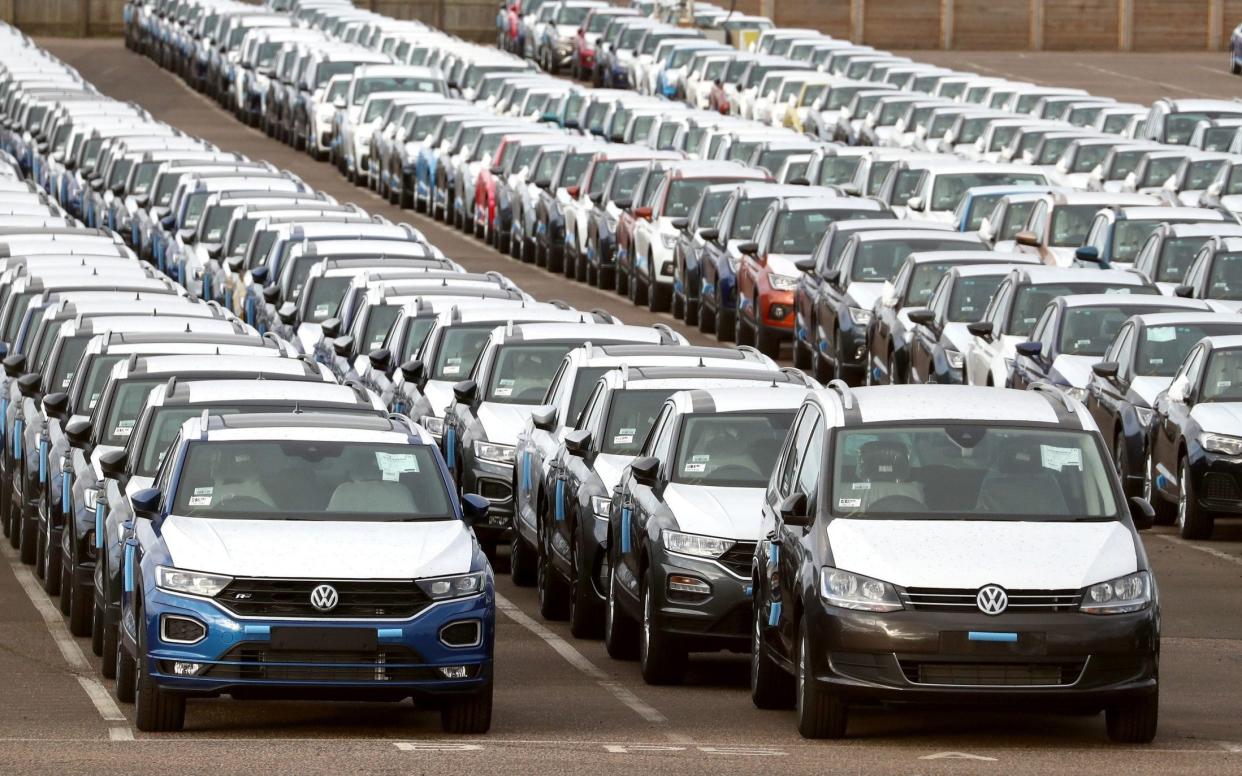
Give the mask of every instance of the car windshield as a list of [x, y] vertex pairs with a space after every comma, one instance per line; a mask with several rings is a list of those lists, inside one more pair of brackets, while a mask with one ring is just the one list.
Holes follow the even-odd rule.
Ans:
[[695, 226], [700, 229], [715, 227], [724, 206], [732, 195], [732, 190], [705, 192], [698, 206], [697, 222]]
[[90, 339], [89, 335], [79, 335], [69, 338], [62, 338], [62, 342], [57, 359], [51, 370], [48, 381], [48, 391], [65, 391], [69, 389], [82, 356], [85, 351]]
[[1179, 283], [1184, 279], [1194, 260], [1197, 253], [1206, 241], [1207, 237], [1187, 237], [1164, 239], [1158, 260], [1154, 278], [1155, 282]]
[[777, 219], [770, 247], [771, 253], [808, 255], [813, 252], [820, 239], [833, 222], [860, 219], [870, 219], [883, 215], [873, 210], [834, 210], [823, 211], [804, 210], [783, 212]]
[[370, 101], [365, 114], [362, 119], [363, 122], [371, 122], [381, 117], [387, 110], [392, 101], [392, 98], [379, 98]]
[[861, 162], [862, 156], [828, 156], [821, 160], [815, 184], [828, 186], [833, 185], [844, 185], [852, 181]]
[[1048, 245], [1052, 247], [1077, 247], [1084, 244], [1094, 216], [1099, 209], [1098, 205], [1061, 205], [1053, 208], [1050, 224]]
[[[164, 458], [168, 448], [175, 439], [178, 432], [185, 421], [201, 416], [204, 408], [200, 407], [159, 407], [151, 410], [152, 415], [146, 422], [145, 436], [141, 441], [141, 447], [135, 467], [134, 475], [153, 478]], [[288, 411], [288, 406], [247, 407], [246, 412], [281, 411]], [[233, 415], [239, 412], [237, 408], [219, 407], [212, 407], [210, 411], [215, 415]]]
[[256, 218], [241, 218], [234, 223], [226, 248], [226, 255], [231, 256], [241, 256], [245, 253], [258, 221]]
[[319, 277], [309, 284], [309, 297], [306, 302], [304, 322], [315, 323], [320, 323], [336, 315], [344, 294], [352, 279], [349, 275], [338, 277]]
[[760, 152], [756, 160], [754, 165], [764, 170], [770, 174], [775, 174], [786, 160], [794, 156], [807, 153], [807, 149], [794, 148], [790, 149], [768, 150]]
[[607, 420], [600, 443], [600, 452], [608, 454], [633, 456], [639, 453], [648, 434], [666, 399], [677, 390], [671, 389], [620, 390], [613, 393], [609, 407]]
[[402, 336], [402, 341], [392, 349], [400, 355], [397, 363], [403, 364], [416, 357], [423, 347], [429, 334], [435, 323], [435, 318], [429, 315], [409, 317]]
[[440, 338], [434, 362], [430, 374], [430, 379], [454, 381], [462, 380], [473, 371], [474, 366], [496, 324], [489, 323], [484, 325], [474, 326], [459, 325], [445, 328]]
[[749, 239], [766, 212], [773, 198], [756, 197], [740, 201], [734, 211], [729, 239], [740, 240]]
[[1206, 297], [1210, 299], [1229, 300], [1242, 300], [1242, 253], [1217, 253], [1212, 261], [1208, 280]]
[[645, 168], [638, 166], [618, 169], [612, 176], [610, 188], [607, 199], [619, 203], [632, 201], [634, 191], [642, 176]]
[[1119, 305], [1115, 306], [1067, 307], [1061, 321], [1058, 351], [1062, 354], [1099, 357], [1103, 355], [1126, 320], [1136, 312], [1158, 312], [1163, 311], [1158, 307], [1145, 308], [1139, 311]]
[[544, 398], [556, 370], [565, 354], [580, 343], [516, 343], [501, 346], [495, 358], [487, 393], [487, 401], [511, 404], [536, 404]]
[[1104, 144], [1095, 144], [1078, 147], [1069, 171], [1075, 173], [1088, 173], [1103, 161], [1111, 147]]
[[910, 253], [946, 250], [982, 251], [987, 248], [980, 243], [965, 242], [960, 239], [918, 238], [907, 238], [906, 237], [865, 241], [860, 244], [852, 263], [851, 279], [855, 281], [868, 282], [881, 282], [892, 279]]
[[904, 207], [920, 188], [926, 174], [926, 170], [912, 169], [896, 170], [892, 196], [888, 203]]
[[237, 206], [229, 205], [215, 205], [207, 209], [202, 225], [203, 239], [209, 242], [215, 242], [221, 239]]
[[671, 478], [671, 482], [705, 486], [759, 488], [766, 485], [794, 415], [793, 411], [746, 412], [748, 413], [692, 414], [684, 419], [679, 438]]
[[392, 327], [400, 312], [400, 306], [380, 304], [371, 306], [362, 335], [362, 352], [367, 353], [384, 347]]
[[1027, 184], [1042, 184], [1046, 182], [1044, 176], [1038, 173], [1002, 172], [974, 172], [966, 173], [945, 174], [936, 176], [932, 191], [930, 208], [937, 211], [952, 211], [966, 190], [978, 186]]
[[101, 354], [91, 357], [78, 399], [73, 409], [77, 414], [90, 414], [97, 404], [107, 382], [110, 377], [113, 366], [120, 361], [124, 360], [129, 356]]
[[165, 383], [168, 378], [167, 374], [161, 378], [134, 378], [119, 384], [113, 392], [100, 431], [100, 443], [106, 445], [125, 446], [144, 407], [151, 391], [156, 387]]
[[1217, 349], [1212, 353], [1204, 373], [1202, 388], [1198, 401], [1203, 402], [1242, 402], [1242, 383], [1237, 376], [1242, 373], [1242, 349]]
[[903, 307], [921, 307], [929, 300], [933, 292], [948, 269], [952, 266], [952, 262], [926, 262], [916, 265], [903, 301]]
[[1026, 225], [1030, 212], [1034, 209], [1035, 200], [1010, 202], [1004, 213], [1003, 219], [999, 227], [997, 240], [1013, 240], [1018, 232]]
[[974, 143], [981, 135], [992, 119], [991, 117], [980, 117], [978, 118], [966, 119], [961, 121], [960, 129], [954, 139], [954, 143], [959, 145]]
[[1112, 285], [1101, 283], [1067, 283], [1063, 282], [1019, 286], [1004, 334], [1023, 336], [1029, 333], [1048, 303], [1058, 297], [1079, 294], [1097, 294], [1101, 293], [1150, 295], [1160, 293], [1155, 287], [1135, 285]]
[[999, 193], [993, 194], [976, 194], [967, 199], [963, 198], [959, 205], [959, 210], [962, 205], [967, 205], [969, 209], [966, 215], [966, 225], [967, 231], [977, 231], [981, 225], [984, 218], [988, 216], [997, 202], [1003, 195]]
[[706, 178], [698, 178], [696, 179], [678, 179], [670, 182], [663, 209], [662, 216], [669, 218], [676, 218], [685, 217], [701, 196], [704, 189], [717, 182], [724, 182]]
[[1101, 455], [1097, 432], [957, 424], [842, 429], [835, 434], [830, 505], [835, 516], [866, 519], [996, 520], [1034, 522], [1119, 519], [1115, 480]]
[[1184, 159], [1180, 156], [1164, 156], [1151, 159], [1147, 165], [1144, 175], [1138, 186], [1145, 187], [1155, 187], [1163, 185], [1167, 179], [1174, 175]]
[[1234, 112], [1224, 112], [1216, 111], [1171, 113], [1165, 119], [1165, 133], [1164, 142], [1172, 144], [1184, 144], [1188, 142], [1199, 122], [1206, 119], [1229, 118], [1237, 118], [1242, 111]]
[[[1112, 240], [1112, 261], [1123, 262], [1132, 262], [1143, 245], [1156, 227], [1160, 225], [1163, 221], [1159, 219], [1138, 219], [1134, 220], [1120, 220], [1115, 223]], [[1170, 219], [1170, 223], [1179, 222]]]
[[1063, 136], [1065, 137], [1050, 138], [1045, 140], [1039, 152], [1039, 156], [1034, 163], [1041, 165], [1051, 165], [1056, 163], [1069, 145], [1075, 138], [1071, 136]]
[[1214, 179], [1222, 167], [1227, 164], [1227, 160], [1221, 159], [1194, 162], [1190, 163], [1184, 179], [1181, 183], [1180, 189], [1186, 191], [1197, 191], [1206, 189]]
[[222, 442], [191, 442], [177, 477], [172, 511], [179, 515], [217, 519], [271, 519], [370, 522], [385, 522], [452, 519], [454, 515], [440, 468], [430, 446], [323, 440], [249, 440]]
[[1129, 151], [1121, 152], [1115, 154], [1112, 166], [1108, 172], [1108, 180], [1119, 180], [1123, 179], [1133, 171], [1147, 151], [1143, 150], [1133, 150]]
[[951, 322], [974, 322], [979, 320], [1003, 279], [1002, 274], [973, 277], [964, 277], [959, 279], [954, 288], [951, 296], [947, 318]]
[[[1239, 331], [1238, 325], [1230, 323], [1186, 323], [1182, 324], [1154, 325], [1146, 327], [1138, 346], [1135, 362], [1135, 374], [1139, 376], [1149, 376], [1172, 377], [1176, 374], [1186, 355], [1196, 343], [1204, 337], [1235, 334]], [[1235, 370], [1234, 375], [1240, 374]]]
[[555, 21], [558, 25], [573, 26], [577, 26], [581, 24], [590, 10], [593, 10], [588, 6], [563, 6], [560, 10]]
[[1237, 127], [1218, 127], [1207, 129], [1203, 134], [1203, 150], [1210, 151], [1224, 151], [1228, 150], [1237, 131]]

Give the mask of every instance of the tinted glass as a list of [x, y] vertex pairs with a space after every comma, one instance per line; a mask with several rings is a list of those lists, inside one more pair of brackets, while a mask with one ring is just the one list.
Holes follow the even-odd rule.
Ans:
[[672, 482], [699, 485], [760, 488], [767, 484], [794, 415], [793, 411], [779, 412], [696, 414], [686, 417], [681, 428], [671, 478]]

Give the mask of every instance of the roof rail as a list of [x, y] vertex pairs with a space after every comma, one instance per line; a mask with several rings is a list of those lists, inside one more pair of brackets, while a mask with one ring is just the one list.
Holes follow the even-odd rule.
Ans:
[[1074, 415], [1076, 411], [1073, 401], [1067, 393], [1059, 387], [1053, 384], [1046, 382], [1038, 382], [1029, 386], [1028, 389], [1041, 393], [1052, 395], [1060, 399], [1061, 403], [1067, 412]]
[[571, 305], [564, 301], [559, 299], [553, 299], [549, 300], [549, 304], [559, 309], [568, 310], [573, 309]]
[[855, 397], [853, 392], [849, 385], [842, 380], [838, 379], [834, 379], [827, 384], [827, 388], [834, 391], [840, 395], [844, 408], [851, 411], [855, 405]]
[[660, 332], [661, 334], [661, 344], [673, 344], [677, 342], [677, 336], [669, 325], [662, 323], [657, 323], [652, 325], [652, 328]]
[[207, 438], [210, 414], [208, 408], [203, 409], [200, 419], [200, 440], [206, 440]]
[[176, 390], [177, 384], [177, 380], [175, 374], [168, 379], [165, 388], [165, 397], [167, 398], [173, 396]]

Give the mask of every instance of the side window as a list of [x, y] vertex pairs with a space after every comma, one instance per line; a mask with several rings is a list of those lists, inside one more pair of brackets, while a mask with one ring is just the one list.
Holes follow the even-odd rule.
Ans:
[[160, 491], [166, 503], [171, 503], [171, 499], [173, 495], [169, 492], [175, 461], [175, 453], [180, 446], [181, 436], [179, 432], [177, 436], [173, 441], [167, 450], [174, 453], [174, 455], [165, 455], [161, 460], [158, 472], [156, 478], [157, 487]]
[[1134, 269], [1144, 274], [1149, 279], [1154, 280], [1155, 269], [1153, 259], [1155, 252], [1155, 247], [1159, 242], [1159, 235], [1152, 234], [1144, 244], [1136, 256], [1134, 263]]
[[567, 418], [566, 423], [575, 423], [575, 429], [586, 429], [597, 430], [598, 425], [595, 421], [602, 412], [604, 386], [597, 384], [582, 410], [578, 418]]
[[1044, 236], [1046, 232], [1046, 221], [1048, 214], [1048, 206], [1046, 202], [1040, 201], [1033, 208], [1023, 229], [1034, 233], [1040, 242], [1044, 242]]
[[985, 318], [993, 323], [993, 334], [996, 335], [1005, 331], [1008, 308], [1014, 293], [1013, 283], [1007, 280], [1002, 285], [993, 299]]
[[1108, 227], [1108, 221], [1106, 217], [1101, 216], [1096, 218], [1090, 230], [1085, 244], [1094, 246], [1103, 250], [1107, 235]]
[[1190, 285], [1194, 290], [1194, 296], [1199, 296], [1203, 277], [1206, 273], [1206, 269], [1210, 262], [1210, 257], [1211, 253], [1210, 248], [1205, 247], [1195, 258], [1190, 270], [1187, 274], [1184, 283]]
[[1201, 346], [1196, 348], [1186, 363], [1184, 369], [1183, 374], [1187, 377], [1189, 382], [1190, 394], [1196, 394], [1203, 366], [1206, 359], [1206, 349]]
[[797, 419], [791, 438], [791, 443], [782, 464], [777, 487], [780, 497], [783, 498], [792, 492], [801, 460], [804, 456], [803, 452], [819, 414], [817, 410], [812, 407], [806, 407]]
[[[567, 367], [566, 363], [562, 362], [551, 382], [543, 400], [543, 404], [558, 404], [562, 386], [561, 384]], [[564, 419], [568, 421], [573, 419]]]
[[938, 323], [943, 324], [947, 316], [948, 306], [948, 300], [951, 294], [952, 281], [950, 276], [946, 275], [939, 282], [932, 296], [928, 306], [933, 312]]
[[1128, 380], [1132, 377], [1132, 368], [1133, 356], [1136, 342], [1134, 325], [1127, 325], [1120, 334], [1114, 346], [1115, 351], [1110, 359], [1119, 363], [1118, 377]]
[[824, 437], [824, 425], [822, 416], [816, 409], [808, 412], [803, 424], [811, 429], [806, 441], [799, 449], [804, 451], [797, 475], [796, 484], [797, 490], [806, 495], [809, 507], [813, 507], [816, 499], [818, 484], [821, 480]]
[[654, 431], [652, 436], [653, 444], [651, 454], [661, 461], [662, 465], [670, 459], [670, 452], [673, 432], [677, 424], [677, 418], [671, 406], [664, 408], [661, 418], [658, 422], [659, 426], [658, 431]]
[[835, 284], [842, 288], [848, 285], [848, 277], [857, 245], [857, 240], [853, 237], [842, 251], [840, 258], [834, 268], [839, 270], [840, 273]]
[[667, 407], [662, 408], [653, 425], [643, 445], [641, 455], [646, 456], [654, 455], [654, 451], [656, 446], [656, 441], [662, 432], [668, 417], [671, 413], [671, 409]]
[[1049, 306], [1043, 313], [1032, 332], [1030, 339], [1042, 343], [1043, 347], [1042, 353], [1046, 357], [1053, 352], [1055, 344], [1055, 328], [1054, 323], [1056, 310], [1055, 306]]

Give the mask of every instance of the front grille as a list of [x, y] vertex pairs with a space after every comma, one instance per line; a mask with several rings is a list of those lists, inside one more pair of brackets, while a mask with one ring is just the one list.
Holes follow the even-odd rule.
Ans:
[[[955, 612], [980, 612], [976, 603], [977, 590], [962, 589], [909, 588], [904, 591], [903, 598], [907, 608], [918, 611]], [[1077, 611], [1082, 593], [1075, 589], [1061, 590], [1016, 590], [1006, 591], [1008, 597], [1007, 612], [1036, 613]]]
[[1242, 494], [1239, 490], [1236, 479], [1230, 474], [1214, 472], [1206, 474], [1203, 481], [1203, 498], [1211, 500], [1224, 500], [1233, 501], [1242, 500]]
[[[427, 607], [432, 602], [418, 585], [411, 581], [374, 581], [294, 580], [255, 578], [239, 578], [234, 580], [214, 599], [223, 606], [239, 616], [319, 618], [331, 619], [354, 618], [408, 618]], [[330, 584], [338, 593], [338, 605], [329, 612], [320, 612], [310, 603], [311, 591], [321, 584]]]
[[718, 561], [735, 574], [748, 579], [751, 573], [753, 556], [755, 551], [756, 542], [736, 542], [731, 548], [718, 558]]
[[1057, 686], [1074, 684], [1082, 673], [1086, 660], [1080, 660], [1052, 663], [970, 663], [900, 660], [900, 668], [910, 683], [957, 686]]
[[200, 674], [217, 679], [319, 681], [412, 681], [442, 678], [436, 669], [425, 665], [421, 656], [411, 649], [399, 646], [384, 646], [376, 652], [330, 651], [273, 651], [267, 643], [247, 642], [236, 645]]

